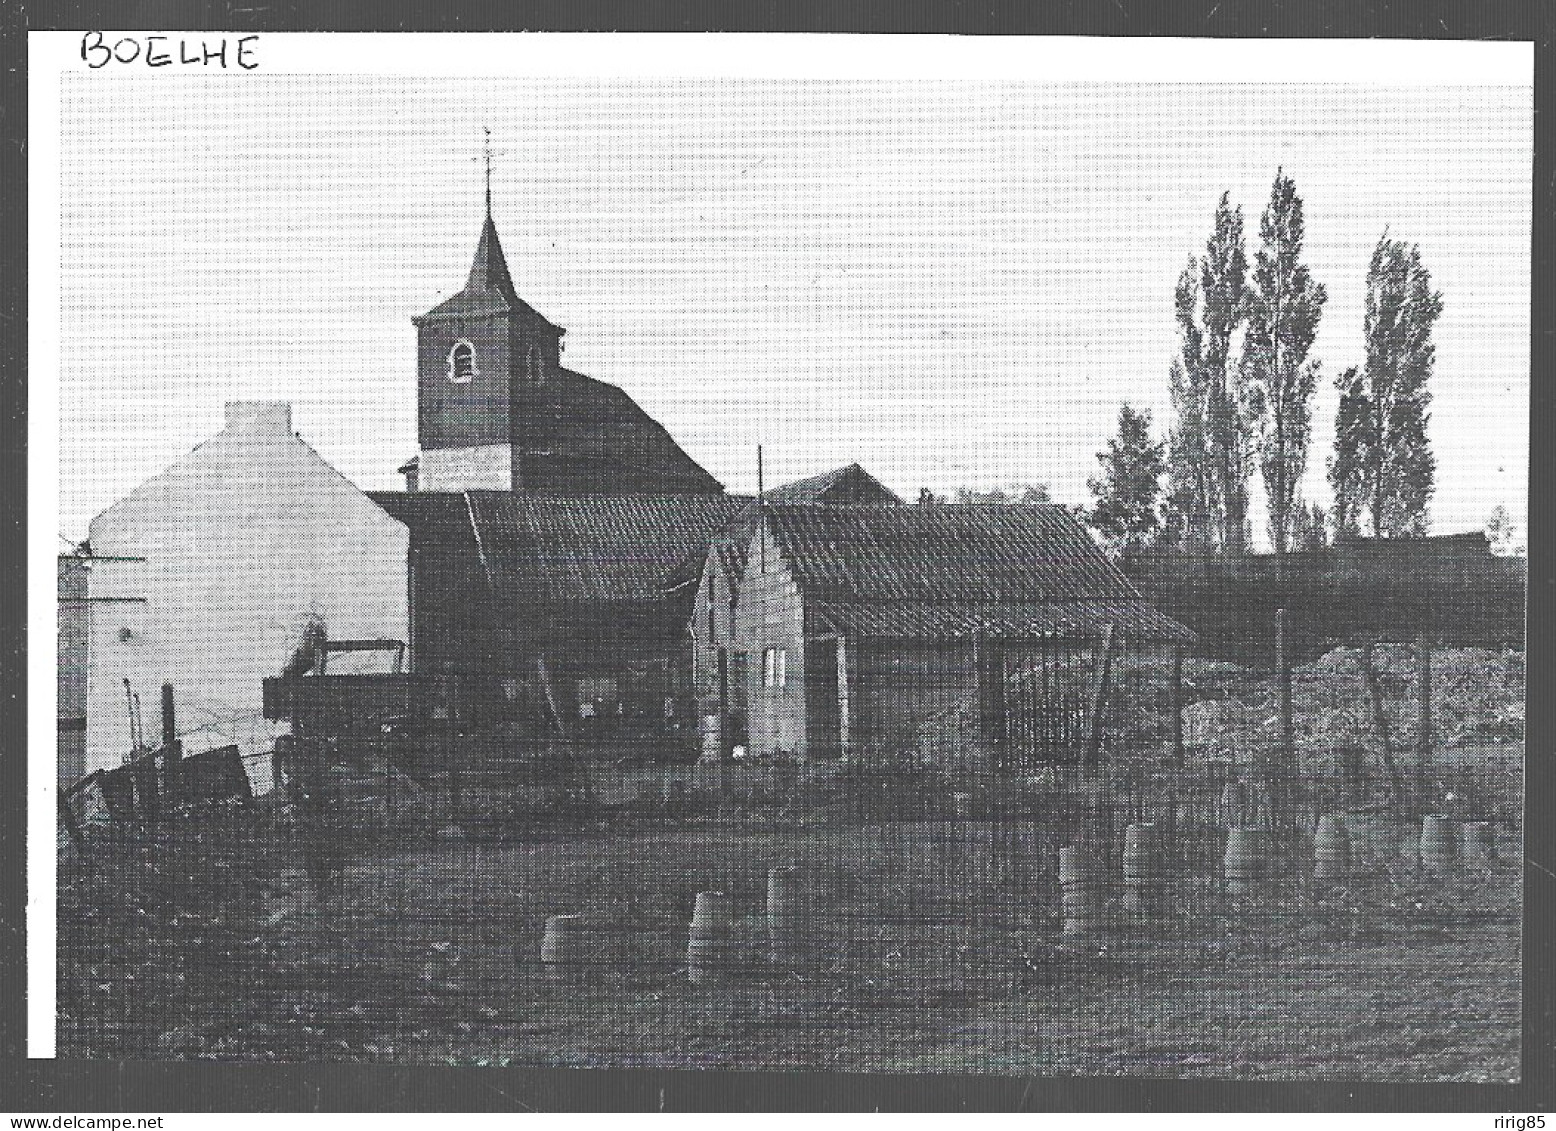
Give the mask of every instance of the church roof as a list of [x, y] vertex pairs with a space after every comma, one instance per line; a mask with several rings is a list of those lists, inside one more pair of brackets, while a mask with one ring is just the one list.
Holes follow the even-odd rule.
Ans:
[[680, 447], [668, 431], [620, 387], [565, 369], [560, 369], [530, 393], [522, 436], [523, 484], [527, 489], [571, 494], [686, 493], [721, 493], [721, 484]]
[[488, 213], [483, 224], [475, 254], [465, 287], [460, 291], [415, 320], [475, 317], [506, 314], [516, 311], [524, 312], [560, 333], [566, 332], [547, 319], [521, 298], [515, 288], [492, 216]]

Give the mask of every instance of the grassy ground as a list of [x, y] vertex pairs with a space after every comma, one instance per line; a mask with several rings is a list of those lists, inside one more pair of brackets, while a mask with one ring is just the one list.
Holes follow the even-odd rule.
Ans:
[[[1154, 921], [1118, 921], [1108, 936], [1078, 944], [1061, 936], [1048, 890], [986, 868], [989, 828], [976, 822], [775, 829], [726, 823], [631, 827], [494, 846], [445, 840], [398, 852], [364, 850], [348, 866], [336, 890], [317, 900], [279, 852], [269, 880], [243, 906], [227, 901], [105, 899], [106, 873], [61, 897], [61, 1055], [619, 1066], [637, 1065], [1053, 1074], [1505, 1081], [1517, 1078], [1520, 1037], [1520, 876], [1518, 846], [1504, 831], [1500, 865], [1431, 882], [1403, 854], [1349, 889], [1321, 891], [1297, 874], [1256, 898], [1233, 901], [1204, 876], [1184, 880]], [[813, 892], [816, 930], [813, 958], [800, 973], [776, 972], [764, 962], [766, 870], [797, 864]], [[684, 974], [686, 927], [696, 892], [713, 888], [730, 894], [742, 968], [724, 987], [693, 988]], [[564, 911], [588, 915], [598, 964], [577, 980], [553, 981], [537, 963], [544, 917]]]

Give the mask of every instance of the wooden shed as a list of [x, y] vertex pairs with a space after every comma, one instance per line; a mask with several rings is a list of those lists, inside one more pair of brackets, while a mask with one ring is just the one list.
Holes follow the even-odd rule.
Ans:
[[[750, 756], [791, 756], [809, 759], [894, 755], [915, 746], [927, 721], [971, 708], [979, 744], [990, 755], [1042, 761], [1069, 758], [1085, 726], [1074, 701], [1075, 674], [1096, 667], [1105, 639], [1116, 648], [1173, 647], [1192, 638], [1188, 630], [1152, 608], [1098, 548], [1068, 509], [1058, 505], [984, 504], [917, 506], [766, 503], [730, 528], [750, 532], [739, 558], [739, 579], [728, 614], [703, 625], [725, 635], [713, 641], [722, 704], [745, 703], [743, 745]], [[695, 615], [708, 617], [705, 592]]]

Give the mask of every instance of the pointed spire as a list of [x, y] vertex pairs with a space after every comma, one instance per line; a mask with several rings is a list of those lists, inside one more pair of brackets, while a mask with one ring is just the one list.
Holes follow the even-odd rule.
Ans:
[[516, 302], [517, 296], [493, 219], [489, 214], [485, 219], [465, 290], [496, 292]]
[[483, 148], [485, 183], [485, 217], [475, 257], [466, 286], [467, 291], [494, 291], [516, 302], [517, 296], [499, 239], [492, 214], [490, 129], [483, 126]]

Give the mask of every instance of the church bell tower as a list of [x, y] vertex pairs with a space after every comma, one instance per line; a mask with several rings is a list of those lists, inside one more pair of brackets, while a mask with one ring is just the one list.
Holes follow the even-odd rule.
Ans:
[[465, 288], [414, 320], [418, 330], [419, 458], [419, 490], [437, 491], [480, 489], [522, 490], [526, 427], [532, 415], [526, 408], [541, 397], [547, 382], [559, 372], [562, 329], [521, 300], [515, 289], [491, 212], [490, 153], [486, 155], [486, 214]]

